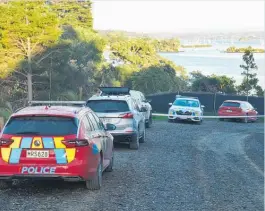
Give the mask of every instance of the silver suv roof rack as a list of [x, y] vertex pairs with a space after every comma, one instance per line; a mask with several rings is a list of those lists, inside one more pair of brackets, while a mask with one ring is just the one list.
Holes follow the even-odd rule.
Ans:
[[85, 106], [86, 102], [87, 101], [30, 101], [27, 103], [31, 106], [36, 106], [45, 105], [49, 106], [53, 105], [57, 105], [72, 106], [79, 106], [77, 107]]

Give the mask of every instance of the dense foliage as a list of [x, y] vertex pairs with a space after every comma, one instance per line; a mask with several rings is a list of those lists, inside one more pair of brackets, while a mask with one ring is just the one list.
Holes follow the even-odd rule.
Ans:
[[265, 51], [264, 49], [254, 48], [253, 49], [250, 45], [248, 48], [237, 48], [233, 46], [228, 48], [227, 48], [226, 52], [229, 53], [245, 53], [247, 51], [254, 53], [264, 53]]
[[228, 93], [233, 94], [237, 93], [236, 87], [235, 84], [235, 80], [224, 75], [222, 76], [213, 75], [207, 76], [203, 75], [202, 73], [198, 71], [195, 71], [191, 73], [192, 77], [191, 79], [192, 85], [191, 84], [192, 90], [193, 91], [212, 92]]

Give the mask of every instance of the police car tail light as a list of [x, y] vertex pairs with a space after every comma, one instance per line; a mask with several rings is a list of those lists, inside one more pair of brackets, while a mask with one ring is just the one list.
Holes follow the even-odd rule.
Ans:
[[133, 118], [133, 114], [131, 113], [128, 113], [120, 115], [121, 119], [122, 118], [130, 119]]
[[62, 141], [62, 142], [65, 146], [70, 148], [71, 147], [77, 147], [88, 146], [89, 144], [88, 140], [86, 139], [76, 139], [72, 140], [66, 140]]
[[11, 139], [0, 139], [0, 147], [7, 147], [11, 145], [14, 141]]

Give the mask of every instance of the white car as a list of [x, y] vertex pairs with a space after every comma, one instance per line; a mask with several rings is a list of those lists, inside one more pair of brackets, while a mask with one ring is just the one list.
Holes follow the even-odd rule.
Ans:
[[151, 101], [147, 100], [142, 92], [134, 90], [130, 90], [129, 88], [125, 87], [99, 87], [99, 92], [95, 95], [93, 96], [99, 96], [116, 95], [118, 96], [125, 93], [129, 94], [138, 106], [141, 111], [142, 109], [142, 112], [145, 118], [145, 124], [146, 128], [150, 128], [152, 124], [152, 107], [150, 104]]
[[139, 149], [139, 143], [144, 143], [146, 139], [145, 120], [144, 112], [147, 110], [144, 107], [140, 108], [135, 99], [133, 99], [129, 92], [129, 88], [115, 87], [100, 87], [101, 93], [93, 96], [86, 102], [86, 106], [93, 110], [105, 125], [108, 123], [112, 124], [116, 126], [115, 130], [109, 131], [114, 138], [114, 142], [118, 142], [129, 143], [129, 147], [132, 149]]
[[198, 98], [194, 97], [189, 97], [181, 96], [177, 95], [175, 100], [173, 103], [169, 103], [170, 109], [169, 107], [168, 117], [168, 121], [170, 122], [174, 122], [178, 120], [184, 120], [188, 121], [197, 122], [200, 124], [202, 123], [203, 118], [202, 118], [204, 110], [204, 106], [202, 105], [201, 104]]

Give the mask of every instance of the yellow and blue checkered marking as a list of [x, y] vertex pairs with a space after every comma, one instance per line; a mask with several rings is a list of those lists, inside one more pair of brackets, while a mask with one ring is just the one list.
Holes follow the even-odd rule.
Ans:
[[[55, 138], [47, 137], [22, 137], [24, 138], [18, 137], [13, 137], [11, 138], [15, 141], [7, 148], [1, 148], [1, 154], [3, 161], [8, 162], [11, 164], [18, 164], [20, 159], [22, 150], [25, 149], [53, 149], [55, 154], [56, 163], [59, 164], [66, 164], [72, 162], [75, 158], [76, 149], [74, 148], [66, 148], [66, 146], [60, 141], [64, 140], [64, 137], [53, 137]], [[40, 145], [38, 146], [34, 145], [34, 141], [36, 141], [36, 140], [40, 141]]]

